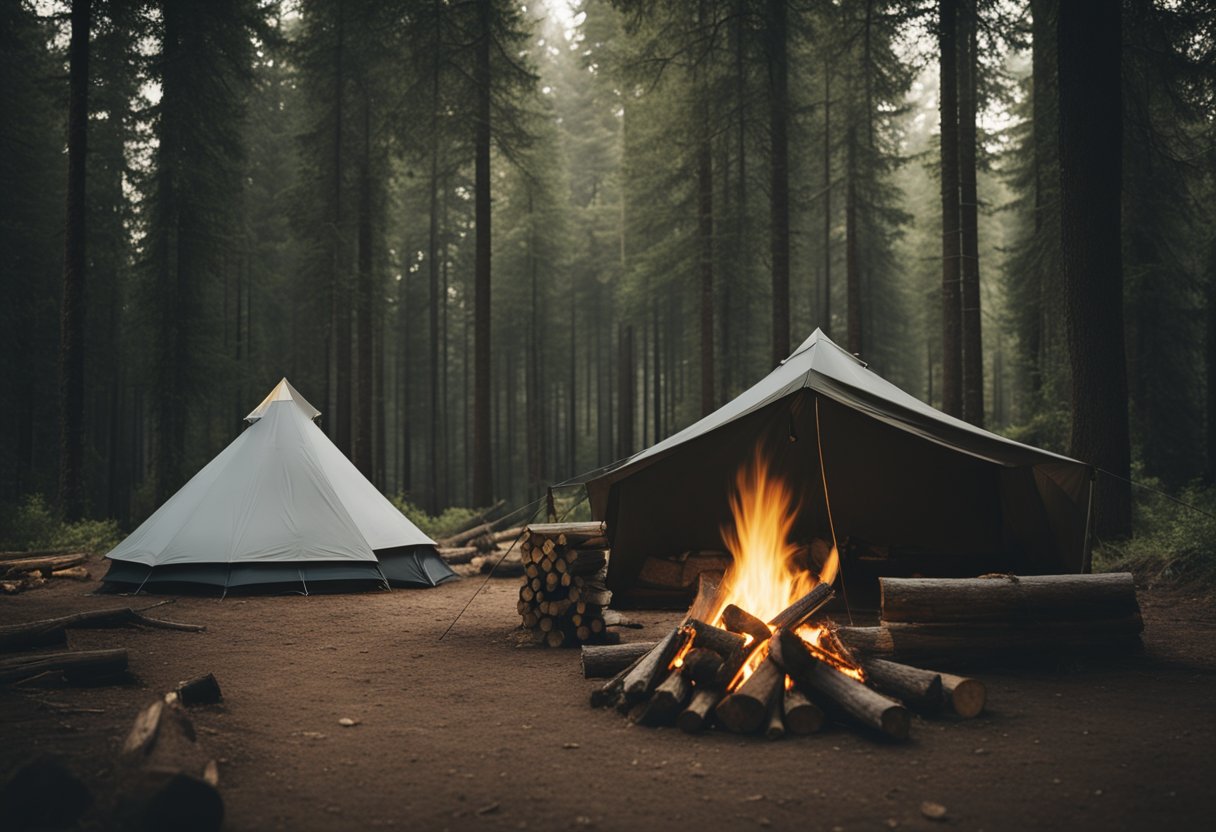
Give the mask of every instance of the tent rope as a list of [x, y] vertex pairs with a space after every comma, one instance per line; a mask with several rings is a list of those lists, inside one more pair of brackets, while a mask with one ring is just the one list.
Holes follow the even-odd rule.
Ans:
[[843, 558], [839, 550], [830, 503], [821, 433], [819, 410], [819, 396], [815, 395], [815, 419], [818, 454], [830, 532], [832, 537], [833, 548], [837, 555], [838, 569], [842, 594], [850, 624], [853, 625], [853, 620], [845, 586]]
[[1195, 505], [1182, 500], [1161, 489], [1123, 477], [1094, 465], [1094, 470], [1100, 473], [1142, 489], [1153, 492], [1179, 505], [1211, 519], [1216, 520], [1216, 515]]

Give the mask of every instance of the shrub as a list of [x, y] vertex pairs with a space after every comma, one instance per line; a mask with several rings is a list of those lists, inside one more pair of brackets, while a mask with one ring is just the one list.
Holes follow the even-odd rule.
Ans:
[[122, 537], [116, 520], [85, 520], [69, 523], [62, 520], [41, 495], [28, 496], [23, 504], [0, 510], [0, 548], [7, 550], [53, 549], [65, 548], [97, 554], [103, 554], [116, 546]]

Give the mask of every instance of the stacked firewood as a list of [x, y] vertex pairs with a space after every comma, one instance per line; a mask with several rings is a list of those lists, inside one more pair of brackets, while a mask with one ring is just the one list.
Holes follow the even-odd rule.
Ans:
[[523, 566], [523, 576], [517, 608], [524, 628], [532, 631], [535, 641], [554, 647], [606, 640], [605, 608], [612, 598], [606, 584], [608, 553], [605, 526], [600, 522], [564, 523], [534, 524], [527, 527], [519, 547]]

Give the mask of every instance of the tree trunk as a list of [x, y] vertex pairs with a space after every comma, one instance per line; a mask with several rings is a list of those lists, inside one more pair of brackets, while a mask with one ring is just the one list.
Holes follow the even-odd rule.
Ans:
[[435, 17], [436, 28], [432, 59], [431, 98], [431, 114], [428, 247], [427, 254], [429, 300], [428, 317], [429, 361], [429, 451], [427, 463], [427, 497], [430, 511], [434, 516], [440, 512], [438, 476], [440, 417], [440, 308], [447, 300], [439, 292], [440, 256], [439, 151], [440, 98], [441, 82], [439, 53], [441, 9], [439, 3], [435, 3], [432, 13]]
[[773, 332], [772, 361], [774, 365], [785, 359], [790, 353], [790, 233], [788, 130], [789, 108], [787, 46], [787, 0], [767, 0], [766, 36], [768, 43], [768, 68], [770, 93], [771, 178], [770, 191], [772, 296], [772, 320]]
[[83, 476], [84, 437], [85, 317], [87, 214], [86, 188], [91, 0], [72, 0], [70, 12], [71, 34], [69, 45], [69, 103], [67, 144], [68, 171], [59, 367], [60, 456], [59, 465], [59, 500], [65, 519], [78, 520], [84, 511]]
[[370, 480], [374, 477], [373, 464], [373, 317], [375, 300], [372, 241], [373, 233], [371, 163], [371, 113], [370, 92], [365, 87], [362, 91], [362, 120], [363, 144], [360, 162], [358, 221], [358, 286], [356, 304], [358, 353], [355, 415], [354, 462], [361, 473]]
[[976, 0], [961, 0], [958, 33], [958, 136], [961, 236], [960, 282], [962, 363], [962, 411], [964, 419], [978, 426], [984, 425], [982, 334], [979, 274], [976, 111], [977, 107], [977, 15]]
[[[714, 381], [714, 337], [713, 332], [714, 308], [714, 258], [713, 235], [714, 231], [712, 159], [709, 133], [711, 127], [707, 102], [703, 107], [701, 126], [703, 133], [698, 151], [698, 226], [700, 293], [700, 374], [701, 414], [706, 415], [715, 410]], [[655, 437], [659, 438], [659, 413], [657, 343], [658, 330], [656, 325], [656, 402]]]
[[942, 251], [943, 261], [942, 294], [943, 345], [942, 366], [942, 411], [957, 418], [962, 414], [961, 272], [960, 268], [961, 246], [960, 230], [959, 183], [957, 37], [957, 0], [940, 0], [939, 32], [940, 70], [941, 199], [942, 203]]
[[823, 67], [824, 75], [823, 171], [822, 176], [823, 204], [823, 303], [821, 318], [821, 328], [830, 339], [832, 331], [831, 288], [831, 61], [826, 59]]
[[490, 173], [491, 117], [491, 0], [477, 0], [478, 30], [475, 51], [475, 81], [477, 110], [474, 143], [475, 167], [475, 238], [474, 315], [474, 420], [473, 501], [474, 505], [489, 505], [492, 501], [491, 414], [492, 399], [490, 358], [491, 344], [491, 184]]
[[857, 146], [856, 125], [850, 123], [847, 133], [846, 162], [847, 177], [846, 194], [846, 278], [847, 300], [847, 350], [856, 355], [860, 355], [863, 349], [862, 302], [860, 255], [858, 234], [856, 182], [857, 174]]
[[1071, 455], [1114, 475], [1098, 478], [1095, 525], [1098, 535], [1109, 538], [1131, 535], [1130, 452], [1121, 252], [1122, 127], [1121, 96], [1121, 6], [1098, 0], [1077, 0], [1060, 4], [1058, 15], [1059, 105], [1059, 146], [1063, 240], [1064, 306], [1072, 376]]

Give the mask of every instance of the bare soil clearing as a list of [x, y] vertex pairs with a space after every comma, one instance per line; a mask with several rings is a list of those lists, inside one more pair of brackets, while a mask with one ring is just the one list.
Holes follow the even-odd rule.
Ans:
[[[335, 595], [208, 598], [188, 596], [155, 611], [160, 617], [208, 626], [204, 633], [141, 629], [71, 630], [71, 649], [129, 648], [133, 681], [127, 686], [0, 688], [0, 773], [39, 751], [55, 753], [102, 795], [113, 781], [111, 759], [141, 707], [187, 678], [213, 671], [223, 690], [224, 704], [191, 709], [203, 743], [219, 761], [228, 830], [313, 829], [551, 829], [581, 827], [605, 830], [761, 828], [869, 830], [908, 829], [1180, 829], [1207, 826], [1216, 811], [1216, 607], [1178, 593], [1142, 592], [1145, 650], [1136, 654], [984, 670], [990, 708], [976, 720], [913, 718], [911, 742], [892, 746], [842, 728], [774, 742], [713, 732], [698, 736], [631, 726], [614, 712], [589, 709], [587, 696], [596, 683], [582, 679], [576, 650], [547, 650], [519, 637], [516, 580], [492, 580], [442, 643], [439, 637], [481, 581], [478, 577], [427, 590]], [[96, 584], [62, 581], [0, 601], [0, 624], [154, 600], [85, 595]], [[625, 632], [626, 639], [657, 639], [679, 619], [679, 613], [629, 613], [647, 628]]]

